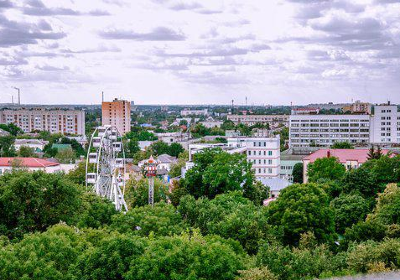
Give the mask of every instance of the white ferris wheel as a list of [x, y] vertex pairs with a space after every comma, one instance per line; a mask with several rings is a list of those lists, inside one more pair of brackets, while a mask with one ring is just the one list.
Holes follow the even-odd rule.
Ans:
[[101, 126], [96, 129], [92, 135], [89, 145], [86, 163], [86, 186], [92, 186], [95, 193], [112, 201], [117, 211], [128, 211], [127, 205], [124, 199], [125, 185], [125, 153], [123, 147], [122, 138], [115, 126]]

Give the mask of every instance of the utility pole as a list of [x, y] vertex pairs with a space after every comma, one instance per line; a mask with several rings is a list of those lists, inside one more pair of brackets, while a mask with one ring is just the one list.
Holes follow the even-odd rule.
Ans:
[[12, 87], [16, 90], [17, 90], [18, 94], [18, 105], [21, 105], [20, 100], [20, 89], [16, 87]]

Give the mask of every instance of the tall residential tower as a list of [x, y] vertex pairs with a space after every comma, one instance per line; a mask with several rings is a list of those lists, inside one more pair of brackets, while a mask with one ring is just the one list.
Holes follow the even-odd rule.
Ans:
[[102, 125], [111, 125], [116, 127], [121, 135], [125, 135], [126, 133], [130, 132], [131, 128], [131, 103], [128, 101], [115, 99], [111, 102], [102, 102]]

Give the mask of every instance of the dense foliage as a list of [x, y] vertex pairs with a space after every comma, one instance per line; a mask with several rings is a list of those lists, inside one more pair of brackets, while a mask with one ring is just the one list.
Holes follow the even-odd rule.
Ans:
[[[267, 206], [261, 206], [258, 199], [251, 198], [226, 172], [224, 164], [233, 164], [231, 169], [236, 179], [250, 178], [251, 174], [236, 174], [236, 164], [246, 172], [247, 166], [237, 157], [228, 157], [219, 150], [211, 150], [197, 156], [198, 172], [190, 175], [199, 188], [211, 195], [193, 192], [184, 181], [176, 181], [172, 195], [158, 183], [164, 194], [153, 207], [147, 205], [145, 182], [132, 181], [125, 192], [130, 209], [127, 213], [117, 213], [111, 203], [86, 190], [82, 184], [84, 176], [82, 165], [68, 175], [37, 172], [16, 171], [0, 176], [0, 279], [73, 279], [175, 279], [282, 280], [312, 279], [361, 273], [381, 272], [400, 269], [400, 198], [399, 175], [400, 157], [381, 156], [377, 159], [372, 159], [359, 168], [347, 171], [339, 176], [333, 176], [326, 169], [332, 162], [313, 167], [315, 174], [313, 183], [292, 185], [281, 192], [278, 198]], [[206, 169], [212, 165], [218, 172]]]

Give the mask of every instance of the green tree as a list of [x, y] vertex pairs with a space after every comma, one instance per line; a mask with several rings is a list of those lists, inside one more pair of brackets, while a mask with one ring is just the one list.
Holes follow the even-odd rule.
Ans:
[[200, 198], [196, 200], [191, 196], [186, 196], [181, 199], [178, 208], [179, 211], [186, 221], [193, 227], [199, 228], [203, 234], [215, 234], [227, 239], [231, 238], [240, 242], [244, 249], [248, 252], [252, 254], [257, 252], [259, 242], [267, 239], [270, 235], [270, 227], [267, 222], [265, 213], [263, 213], [263, 209], [259, 206], [254, 205], [251, 201], [243, 197], [239, 191], [231, 193], [218, 195], [214, 199], [210, 200], [206, 198]]
[[12, 157], [16, 155], [15, 149], [14, 147], [15, 137], [11, 136], [2, 136], [4, 137], [0, 137], [0, 157]]
[[[139, 180], [131, 179], [127, 182], [126, 186], [125, 199], [128, 205], [129, 209], [142, 206], [148, 205], [148, 181], [145, 177]], [[167, 186], [164, 185], [161, 180], [155, 178], [154, 189], [154, 202], [159, 202], [167, 200], [167, 196], [169, 191]]]
[[146, 240], [135, 237], [121, 235], [117, 235], [101, 240], [99, 245], [91, 250], [87, 251], [79, 257], [76, 268], [76, 275], [82, 280], [115, 280], [126, 279], [125, 276], [129, 269], [130, 263], [140, 257], [144, 252], [147, 244]]
[[184, 153], [184, 149], [182, 145], [178, 143], [171, 143], [168, 150], [167, 154], [171, 155], [169, 156], [178, 157], [183, 151]]
[[376, 207], [371, 215], [367, 218], [372, 221], [376, 221], [385, 225], [400, 224], [400, 188], [395, 184], [389, 184], [386, 188], [383, 193], [379, 194], [377, 201]]
[[35, 157], [35, 153], [33, 148], [25, 146], [21, 146], [18, 152], [18, 156], [23, 157]]
[[180, 214], [176, 210], [174, 206], [164, 203], [156, 203], [153, 207], [149, 205], [132, 209], [126, 213], [121, 213], [113, 217], [113, 221], [110, 229], [116, 230], [121, 233], [128, 233], [143, 236], [148, 236], [152, 234], [156, 236], [162, 236], [178, 234], [182, 233], [186, 228], [185, 224], [182, 219]]
[[73, 279], [74, 276], [71, 269], [77, 260], [79, 256], [84, 250], [86, 243], [77, 237], [76, 230], [65, 225], [56, 225], [44, 233], [37, 233], [30, 235], [26, 235], [22, 241], [14, 244], [10, 244], [4, 247], [0, 248], [0, 279], [17, 280], [17, 279], [26, 280], [31, 279], [62, 280]]
[[0, 129], [2, 129], [10, 133], [14, 137], [24, 133], [24, 131], [13, 123], [9, 123], [11, 124], [0, 124]]
[[185, 178], [182, 182], [190, 194], [197, 198], [204, 196], [211, 198], [215, 197], [218, 194], [225, 193], [229, 191], [241, 190], [247, 195], [252, 196], [251, 190], [255, 190], [254, 183], [254, 174], [251, 169], [251, 165], [247, 160], [245, 155], [235, 154], [229, 154], [219, 149], [207, 149], [195, 155], [194, 160], [195, 166], [186, 173]]
[[267, 208], [268, 222], [282, 231], [282, 239], [285, 244], [295, 245], [298, 244], [301, 234], [308, 232], [313, 232], [319, 242], [324, 242], [332, 240], [334, 229], [334, 218], [333, 213], [329, 205], [329, 198], [321, 186], [313, 183], [308, 184], [294, 184], [282, 190], [276, 201], [270, 204]]
[[77, 219], [76, 210], [81, 206], [80, 191], [72, 183], [65, 179], [63, 175], [59, 174], [48, 174], [41, 172], [32, 172], [16, 171], [4, 175], [0, 177], [0, 213], [0, 233], [12, 237], [20, 237], [25, 233], [37, 230], [43, 231], [49, 226], [57, 223], [61, 221], [68, 223], [74, 223]]
[[293, 178], [293, 183], [298, 183], [302, 184], [303, 182], [303, 163], [296, 163], [293, 168], [292, 174]]
[[[80, 161], [74, 169], [68, 172], [65, 176], [67, 178], [72, 182], [79, 185], [85, 185], [86, 179], [86, 161]], [[90, 170], [92, 170], [92, 164], [90, 164], [89, 169]]]
[[336, 142], [330, 147], [333, 149], [354, 149], [354, 147], [348, 142]]
[[217, 237], [203, 237], [196, 233], [192, 234], [185, 234], [181, 236], [167, 237], [162, 237], [150, 242], [146, 248], [144, 253], [131, 262], [130, 269], [126, 275], [125, 279], [129, 280], [160, 279], [170, 279], [174, 280], [183, 279], [233, 280], [237, 274], [237, 271], [244, 268], [241, 252], [237, 252], [238, 248], [232, 241], [226, 241]]
[[124, 141], [124, 145], [125, 155], [126, 158], [133, 158], [137, 152], [138, 153], [140, 150], [140, 149], [138, 141], [134, 138], [128, 141]]
[[316, 159], [314, 163], [310, 163], [307, 169], [307, 173], [310, 182], [316, 182], [321, 179], [326, 180], [340, 180], [345, 174], [346, 170], [344, 166], [340, 163], [337, 158], [333, 157], [327, 157], [321, 158]]
[[342, 194], [338, 197], [331, 201], [331, 206], [334, 212], [335, 221], [336, 227], [337, 232], [344, 233], [345, 229], [352, 226], [352, 225], [364, 220], [369, 210], [369, 206], [367, 201], [360, 195], [356, 193], [357, 194]]
[[74, 163], [76, 159], [76, 153], [71, 149], [65, 149], [63, 150], [59, 150], [55, 156], [56, 159], [61, 163], [67, 164], [70, 163]]

